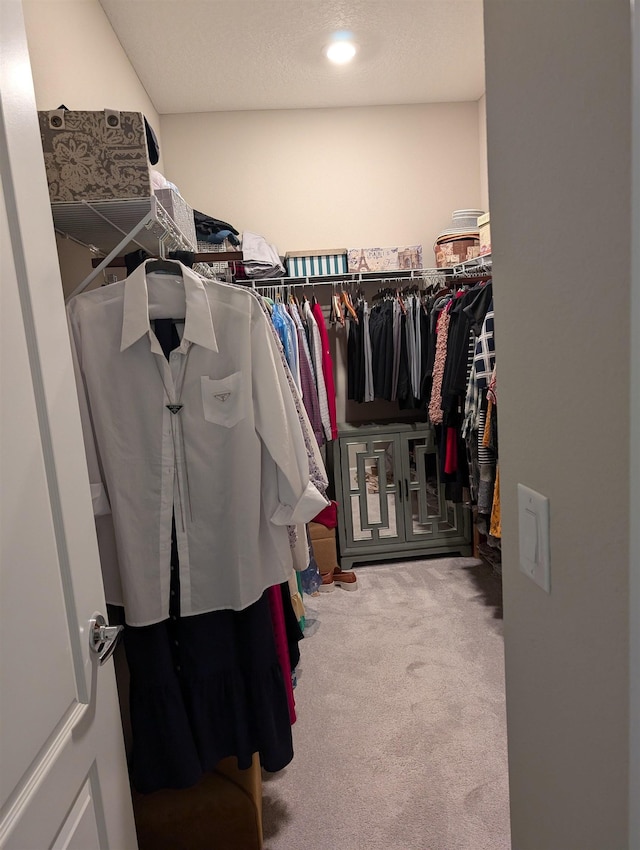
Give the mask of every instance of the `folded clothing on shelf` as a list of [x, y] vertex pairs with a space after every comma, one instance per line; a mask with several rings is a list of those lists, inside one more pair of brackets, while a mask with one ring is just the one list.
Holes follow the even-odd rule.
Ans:
[[286, 272], [275, 246], [267, 242], [264, 237], [245, 230], [242, 235], [242, 245], [244, 269], [248, 278], [267, 278], [284, 276]]

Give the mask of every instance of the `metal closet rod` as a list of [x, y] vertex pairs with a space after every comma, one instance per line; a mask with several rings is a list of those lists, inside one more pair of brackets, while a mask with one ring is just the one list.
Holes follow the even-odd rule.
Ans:
[[330, 285], [334, 286], [342, 284], [347, 285], [371, 283], [412, 282], [424, 282], [428, 277], [448, 281], [463, 280], [472, 281], [485, 279], [491, 271], [491, 260], [487, 262], [467, 267], [463, 264], [459, 266], [426, 269], [397, 270], [375, 273], [350, 273], [325, 276], [284, 277], [267, 279], [263, 279], [259, 282], [255, 281], [247, 281], [253, 289], [258, 289], [280, 287], [297, 287]]

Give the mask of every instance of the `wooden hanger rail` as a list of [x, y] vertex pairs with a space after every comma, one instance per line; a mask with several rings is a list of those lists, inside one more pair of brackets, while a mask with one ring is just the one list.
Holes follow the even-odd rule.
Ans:
[[[207, 252], [195, 253], [194, 258], [194, 263], [201, 263], [210, 264], [228, 262], [243, 262], [243, 253], [240, 251], [227, 251], [225, 252]], [[108, 267], [122, 268], [126, 268], [125, 257], [116, 257], [110, 262]], [[102, 258], [92, 258], [92, 265], [94, 269], [102, 263]]]

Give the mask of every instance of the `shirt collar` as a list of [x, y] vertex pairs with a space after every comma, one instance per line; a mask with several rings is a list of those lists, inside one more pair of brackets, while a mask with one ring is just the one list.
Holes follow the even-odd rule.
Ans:
[[[218, 349], [210, 306], [204, 283], [191, 269], [175, 261], [182, 274], [186, 299], [186, 312], [183, 339], [218, 353]], [[125, 350], [151, 331], [149, 312], [146, 263], [143, 263], [127, 277], [124, 288], [123, 315], [121, 351]]]

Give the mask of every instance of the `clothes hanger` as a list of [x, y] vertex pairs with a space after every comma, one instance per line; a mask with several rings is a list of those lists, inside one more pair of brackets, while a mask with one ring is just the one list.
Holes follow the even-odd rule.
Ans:
[[338, 296], [337, 289], [337, 284], [333, 283], [332, 286], [331, 311], [335, 317], [335, 321], [339, 322], [344, 328], [345, 324], [345, 317], [342, 310], [340, 297]]
[[345, 306], [352, 319], [358, 324], [358, 317], [356, 312], [351, 301], [349, 294], [343, 289], [340, 298], [341, 303]]
[[166, 273], [182, 277], [182, 268], [180, 262], [176, 260], [171, 260], [163, 258], [159, 258], [155, 259], [150, 259], [145, 261], [144, 265], [146, 274], [155, 272]]
[[336, 324], [338, 320], [338, 314], [337, 316], [336, 306], [335, 287], [332, 283], [332, 293], [330, 298], [330, 302], [329, 319], [330, 324]]

